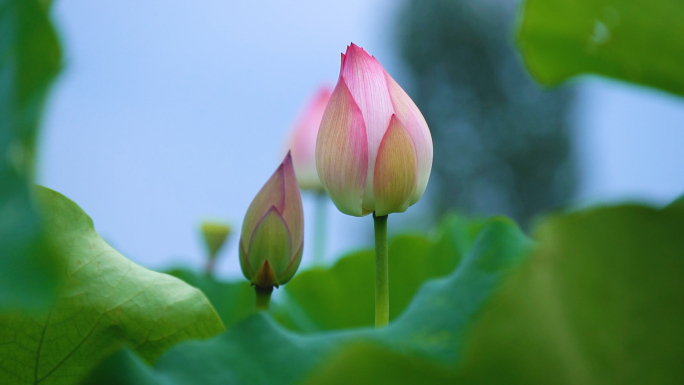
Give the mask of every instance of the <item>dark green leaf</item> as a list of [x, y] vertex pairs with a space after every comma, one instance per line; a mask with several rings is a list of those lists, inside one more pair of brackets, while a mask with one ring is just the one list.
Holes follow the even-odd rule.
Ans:
[[65, 262], [63, 282], [59, 295], [48, 313], [31, 315], [7, 313], [0, 315], [0, 383], [23, 384], [73, 384], [83, 377], [98, 362], [123, 343], [133, 347], [145, 361], [151, 362], [169, 347], [182, 340], [211, 337], [223, 329], [220, 319], [203, 294], [198, 290], [175, 278], [145, 269], [131, 262], [103, 241], [95, 231], [91, 220], [77, 205], [60, 194], [40, 187], [37, 192], [44, 213], [47, 235], [57, 256]]
[[35, 155], [35, 143], [43, 105], [51, 82], [60, 69], [61, 57], [60, 49], [54, 29], [48, 19], [44, 6], [35, 0], [0, 0], [0, 309], [14, 308], [38, 308], [47, 306], [52, 299], [57, 282], [55, 270], [59, 267], [50, 258], [50, 249], [43, 235], [43, 226], [33, 198], [32, 189]]
[[441, 385], [455, 383], [452, 374], [442, 366], [416, 355], [408, 356], [368, 343], [357, 343], [347, 347], [339, 353], [331, 357], [321, 366], [308, 375], [304, 384], [311, 385], [318, 384], [333, 385], [337, 384], [344, 385], [352, 383], [356, 385], [399, 384]]
[[667, 206], [667, 208], [684, 207], [684, 194], [676, 199]]
[[650, 1], [646, 0], [526, 0], [524, 4], [518, 37], [519, 45], [528, 69], [539, 82], [548, 85], [554, 85], [576, 75], [590, 73], [602, 75], [661, 89], [684, 96], [684, 73], [681, 69], [684, 55], [684, 2], [677, 0]]
[[504, 384], [680, 384], [684, 379], [681, 363], [684, 358], [684, 241], [684, 209], [672, 207], [661, 211], [643, 207], [623, 206], [559, 216], [546, 221], [536, 233], [541, 242], [531, 258], [509, 277], [480, 317], [467, 332], [458, 365], [437, 365], [436, 360], [428, 361], [425, 356], [401, 354], [371, 346], [358, 346], [347, 348], [331, 358], [308, 378], [307, 384], [338, 384], [353, 377], [353, 383], [396, 383], [403, 379], [411, 383]]
[[464, 354], [464, 371], [460, 383], [557, 384], [680, 384], [684, 382], [684, 247], [684, 209], [658, 210], [635, 205], [591, 210], [553, 218], [540, 227], [536, 234], [541, 243], [527, 266], [511, 277], [470, 335]]

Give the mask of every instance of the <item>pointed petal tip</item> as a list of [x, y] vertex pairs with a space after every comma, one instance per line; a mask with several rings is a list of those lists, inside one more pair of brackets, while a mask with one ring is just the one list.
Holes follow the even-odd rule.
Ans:
[[292, 157], [290, 152], [288, 152], [280, 167], [283, 177], [284, 182], [282, 186], [284, 195], [287, 191], [287, 185], [291, 182], [295, 184], [297, 183], [296, 177], [297, 178]]
[[286, 186], [288, 178], [295, 178], [296, 183], [296, 176], [292, 156], [289, 150], [283, 161], [278, 168], [277, 172], [281, 173], [283, 180], [283, 184], [281, 185], [282, 193], [285, 194]]
[[353, 55], [366, 55], [370, 56], [366, 51], [365, 49], [359, 46], [352, 42], [349, 46], [347, 46], [346, 56]]
[[352, 56], [352, 57], [359, 56], [360, 56], [367, 59], [371, 59], [379, 63], [379, 62], [375, 57], [375, 56], [368, 53], [364, 48], [357, 45], [353, 43], [351, 43], [351, 44], [347, 49], [346, 56]]

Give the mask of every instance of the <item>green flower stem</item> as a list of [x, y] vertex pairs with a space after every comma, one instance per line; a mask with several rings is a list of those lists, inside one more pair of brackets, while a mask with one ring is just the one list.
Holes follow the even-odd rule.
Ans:
[[375, 247], [376, 251], [375, 264], [375, 324], [376, 328], [383, 327], [387, 325], [389, 321], [389, 289], [388, 266], [387, 218], [387, 215], [383, 216], [377, 216], [373, 212], [375, 235]]
[[255, 311], [267, 311], [269, 308], [271, 295], [273, 290], [273, 287], [266, 288], [255, 285], [256, 300], [255, 307]]
[[314, 264], [320, 265], [324, 261], [327, 229], [327, 212], [326, 208], [328, 200], [327, 194], [323, 191], [316, 193], [315, 222], [315, 226], [314, 230], [315, 232], [313, 248], [314, 256], [313, 254]]

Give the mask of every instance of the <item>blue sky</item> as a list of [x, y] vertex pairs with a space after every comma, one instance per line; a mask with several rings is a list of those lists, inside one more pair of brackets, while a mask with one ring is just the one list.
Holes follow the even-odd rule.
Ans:
[[[203, 250], [196, 231], [200, 219], [215, 218], [231, 222], [237, 229], [218, 269], [224, 274], [239, 275], [236, 247], [243, 215], [255, 194], [279, 164], [287, 131], [303, 104], [319, 84], [336, 82], [341, 54], [352, 40], [370, 52], [401, 82], [403, 72], [394, 50], [391, 29], [398, 3], [388, 0], [331, 2], [309, 1], [291, 2], [273, 1], [231, 2], [211, 0], [196, 2], [129, 1], [97, 2], [74, 0], [55, 2], [53, 12], [65, 45], [65, 69], [56, 85], [47, 109], [41, 144], [39, 183], [64, 193], [91, 215], [100, 234], [126, 256], [144, 265], [157, 268], [174, 264], [201, 265]], [[626, 199], [663, 203], [684, 192], [684, 100], [654, 91], [596, 79], [581, 83], [582, 100], [577, 107], [577, 152], [584, 175], [577, 201], [579, 205]], [[370, 239], [371, 219], [347, 217], [330, 206], [330, 255], [362, 246]], [[312, 202], [305, 196], [306, 223], [312, 223]], [[414, 206], [405, 215], [415, 215], [422, 208]]]

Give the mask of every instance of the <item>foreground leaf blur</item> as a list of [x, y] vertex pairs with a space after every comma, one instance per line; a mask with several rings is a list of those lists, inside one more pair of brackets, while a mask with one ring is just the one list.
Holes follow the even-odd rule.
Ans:
[[43, 233], [43, 224], [33, 196], [33, 184], [36, 140], [44, 103], [52, 81], [61, 68], [61, 51], [55, 32], [47, 16], [47, 10], [37, 0], [0, 0], [0, 98], [0, 309], [30, 309], [43, 308], [53, 299], [54, 289], [57, 283], [56, 264], [51, 257], [51, 252]]
[[519, 47], [530, 73], [542, 84], [555, 85], [571, 77], [582, 74], [597, 74], [661, 89], [684, 97], [684, 72], [680, 69], [684, 56], [684, 3], [678, 0], [665, 0], [653, 2], [645, 0], [528, 0], [524, 3], [518, 35]]
[[102, 240], [95, 231], [91, 219], [74, 203], [60, 194], [45, 188], [38, 188], [37, 192], [44, 214], [47, 234], [56, 256], [66, 264], [58, 297], [48, 312], [38, 314], [4, 313], [0, 315], [0, 384], [72, 384], [77, 382], [100, 360], [123, 343], [129, 344], [146, 362], [151, 362], [177, 342], [193, 338], [208, 338], [220, 332], [223, 328], [221, 321], [204, 295], [198, 290], [175, 278], [140, 267], [124, 257]]

